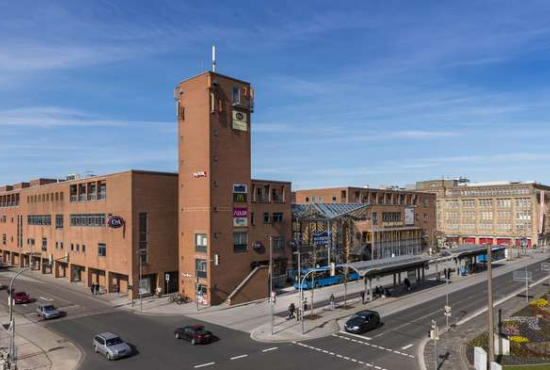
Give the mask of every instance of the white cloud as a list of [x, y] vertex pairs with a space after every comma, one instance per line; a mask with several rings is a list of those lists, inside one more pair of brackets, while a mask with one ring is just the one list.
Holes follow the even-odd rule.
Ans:
[[176, 125], [172, 122], [145, 121], [135, 120], [137, 121], [127, 120], [107, 119], [74, 109], [53, 106], [45, 107], [33, 107], [19, 108], [0, 111], [0, 127], [6, 126], [23, 127], [42, 127], [73, 126], [117, 126], [140, 125], [158, 125], [162, 126], [167, 125]]

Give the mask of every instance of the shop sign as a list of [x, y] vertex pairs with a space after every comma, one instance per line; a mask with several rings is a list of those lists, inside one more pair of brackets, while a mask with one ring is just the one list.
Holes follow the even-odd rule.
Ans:
[[247, 124], [247, 114], [239, 111], [233, 110], [233, 122], [232, 126], [234, 130], [244, 131], [248, 131]]
[[382, 225], [384, 227], [398, 227], [403, 226], [403, 222], [401, 221], [392, 221], [388, 222], [383, 222]]
[[193, 175], [194, 178], [200, 178], [208, 176], [206, 175], [206, 171], [196, 171], [198, 172], [194, 172]]
[[405, 225], [414, 225], [415, 217], [415, 212], [414, 208], [405, 208]]
[[110, 218], [109, 216], [107, 223], [109, 227], [114, 228], [120, 228], [124, 226], [124, 222], [125, 223], [123, 218], [119, 216], [111, 216]]
[[248, 189], [247, 184], [233, 184], [233, 193], [242, 193], [246, 194], [248, 193]]
[[233, 223], [235, 227], [246, 227], [248, 224], [248, 208], [244, 207], [234, 207], [233, 210]]
[[233, 196], [233, 202], [236, 203], [247, 203], [247, 194], [243, 193], [234, 193]]
[[331, 240], [330, 236], [331, 236], [329, 232], [325, 231], [324, 232], [314, 233], [313, 236], [313, 244], [317, 246], [325, 246], [329, 244]]

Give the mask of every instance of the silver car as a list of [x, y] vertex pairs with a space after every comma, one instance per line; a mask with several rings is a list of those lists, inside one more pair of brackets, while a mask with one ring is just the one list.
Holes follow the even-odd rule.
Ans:
[[101, 353], [106, 356], [107, 360], [112, 360], [130, 356], [132, 352], [131, 347], [127, 343], [123, 341], [121, 337], [115, 334], [108, 332], [96, 335], [95, 335], [92, 342], [93, 348], [96, 353]]
[[37, 308], [37, 313], [39, 317], [41, 317], [46, 320], [51, 319], [57, 318], [61, 316], [61, 312], [55, 308], [55, 306], [51, 304], [39, 304]]

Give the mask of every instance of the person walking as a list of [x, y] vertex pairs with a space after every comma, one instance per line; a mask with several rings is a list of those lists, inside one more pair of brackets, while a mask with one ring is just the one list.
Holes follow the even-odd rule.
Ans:
[[96, 295], [99, 294], [99, 287], [100, 289], [99, 283], [97, 283], [94, 285], [95, 289], [94, 290]]
[[361, 300], [362, 304], [365, 304], [365, 292], [363, 289], [360, 293]]
[[295, 305], [296, 304], [292, 303], [289, 305], [288, 312], [289, 310], [289, 315], [288, 320], [292, 319], [293, 317], [294, 319], [294, 313], [296, 309]]
[[90, 290], [92, 294], [95, 294], [95, 282], [92, 282], [90, 286]]
[[306, 312], [308, 308], [307, 298], [304, 298], [303, 303], [303, 311]]
[[330, 306], [330, 310], [333, 311], [334, 311], [335, 307], [335, 299], [334, 294], [331, 294], [330, 299], [329, 297]]

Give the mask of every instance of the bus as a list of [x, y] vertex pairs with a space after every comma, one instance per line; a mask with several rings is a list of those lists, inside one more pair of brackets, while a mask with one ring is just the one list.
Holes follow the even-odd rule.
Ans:
[[[309, 268], [301, 270], [301, 274], [296, 274], [294, 286], [296, 290], [300, 290], [301, 281], [305, 275], [311, 270], [315, 270], [317, 271], [310, 273], [304, 282], [302, 289], [307, 290], [314, 288], [323, 287], [342, 283], [344, 282], [345, 272], [345, 267], [336, 265], [334, 277], [330, 275], [330, 266], [326, 266], [321, 268], [313, 269]], [[348, 274], [348, 281], [360, 280], [360, 276], [355, 270], [349, 269]]]
[[[493, 263], [495, 261], [501, 260], [505, 258], [505, 248], [503, 247], [497, 246], [493, 246], [492, 249], [491, 255]], [[477, 262], [480, 263], [486, 263], [487, 261], [487, 256], [488, 255], [484, 254], [483, 255], [479, 255], [477, 258]]]

